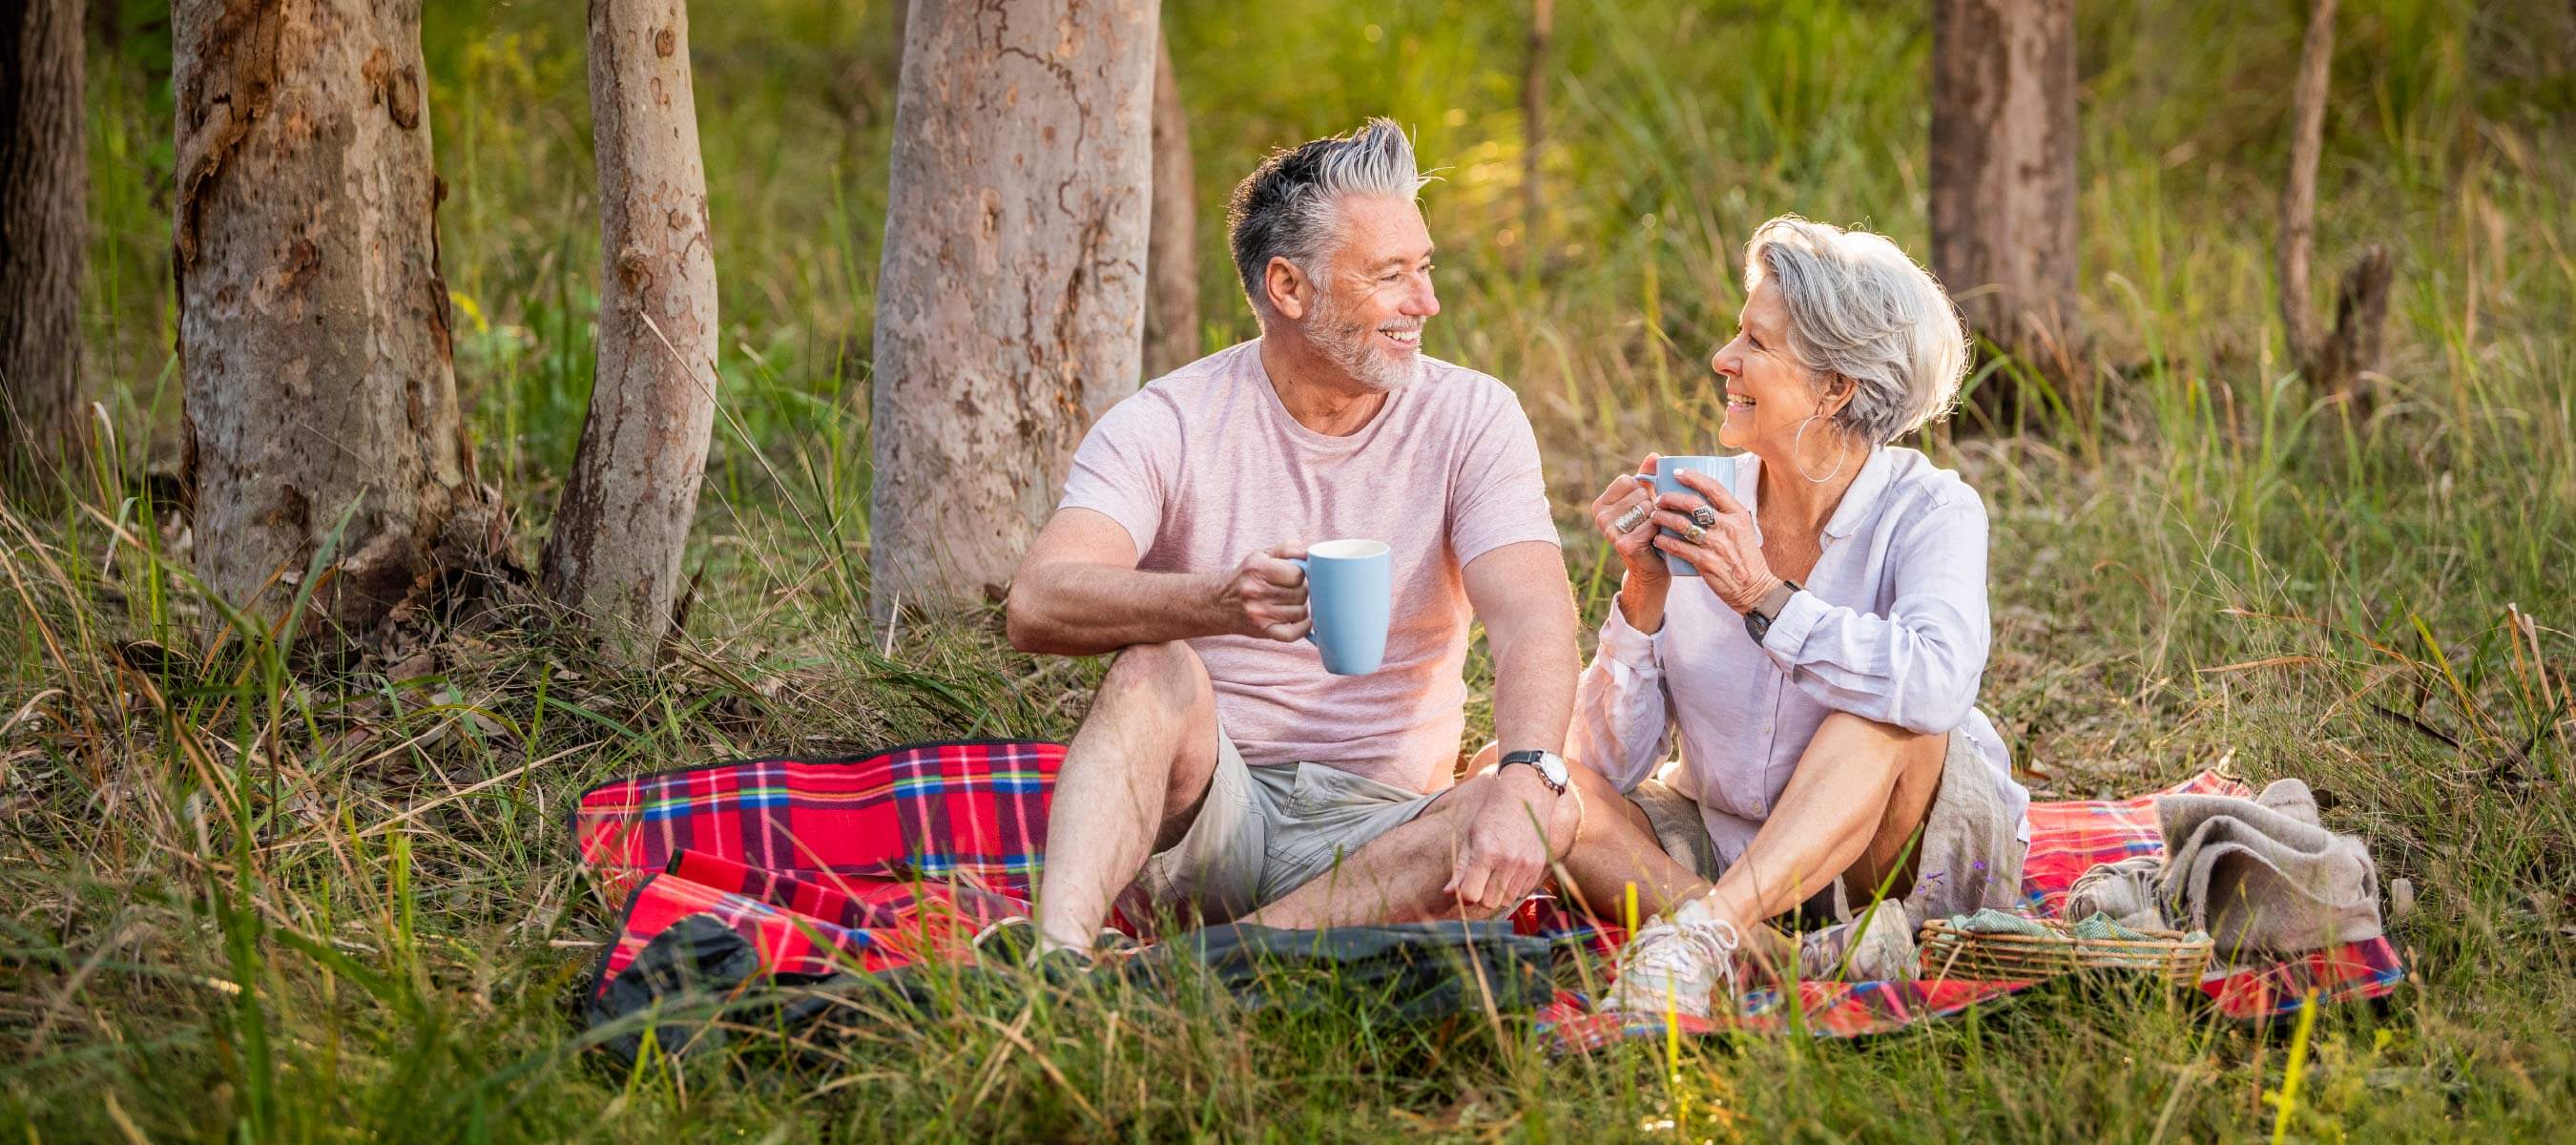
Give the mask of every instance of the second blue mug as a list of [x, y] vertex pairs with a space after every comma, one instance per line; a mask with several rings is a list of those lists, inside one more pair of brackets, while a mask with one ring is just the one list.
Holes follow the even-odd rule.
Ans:
[[[1652, 477], [1654, 491], [1658, 498], [1665, 493], [1683, 493], [1704, 501], [1700, 494], [1679, 482], [1679, 474], [1686, 471], [1703, 473], [1714, 478], [1718, 484], [1732, 492], [1735, 472], [1735, 458], [1730, 456], [1663, 456], [1658, 458], [1656, 470]], [[1680, 556], [1666, 553], [1668, 571], [1678, 576], [1698, 576], [1696, 567]], [[1680, 535], [1674, 530], [1665, 529], [1662, 534], [1680, 539]]]

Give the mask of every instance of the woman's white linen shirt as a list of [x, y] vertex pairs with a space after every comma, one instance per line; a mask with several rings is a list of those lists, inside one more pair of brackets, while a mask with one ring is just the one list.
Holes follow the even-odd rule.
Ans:
[[[2012, 777], [2008, 750], [1975, 701], [1990, 645], [1987, 581], [1988, 525], [1982, 501], [1960, 478], [1911, 448], [1873, 449], [1823, 531], [1821, 557], [1757, 646], [1737, 614], [1696, 576], [1675, 576], [1658, 633], [1638, 633], [1614, 604], [1600, 632], [1598, 652], [1580, 679], [1570, 753], [1627, 792], [1661, 768], [1664, 781], [1697, 801], [1720, 856], [1734, 862], [1772, 810], [1818, 726], [1835, 710], [1925, 733], [1957, 731], [1987, 763], [2026, 840], [2028, 792]], [[1740, 456], [1730, 490], [1739, 502], [1757, 510], [1759, 459]], [[1681, 753], [1668, 754], [1676, 731]]]

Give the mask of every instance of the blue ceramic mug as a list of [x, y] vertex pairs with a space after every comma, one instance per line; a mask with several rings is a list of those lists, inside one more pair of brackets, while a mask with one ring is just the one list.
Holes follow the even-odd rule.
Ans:
[[1294, 561], [1306, 571], [1312, 627], [1307, 638], [1318, 646], [1326, 671], [1339, 675], [1365, 675], [1380, 668], [1391, 615], [1391, 549], [1385, 542], [1362, 539], [1335, 539], [1308, 545], [1308, 557]]
[[[1657, 459], [1656, 470], [1652, 477], [1654, 491], [1658, 498], [1667, 493], [1681, 493], [1705, 504], [1705, 499], [1679, 481], [1679, 475], [1685, 471], [1706, 474], [1732, 493], [1734, 482], [1736, 458], [1729, 456], [1662, 456]], [[1697, 576], [1697, 569], [1681, 556], [1666, 553], [1668, 571], [1679, 576]], [[1677, 531], [1665, 528], [1664, 535], [1682, 539]]]

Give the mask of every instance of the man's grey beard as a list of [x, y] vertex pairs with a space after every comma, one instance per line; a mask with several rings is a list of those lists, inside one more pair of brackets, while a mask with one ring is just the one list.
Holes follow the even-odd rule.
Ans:
[[1393, 362], [1372, 350], [1368, 343], [1375, 330], [1355, 321], [1345, 321], [1329, 295], [1320, 296], [1314, 312], [1304, 323], [1308, 338], [1320, 353], [1362, 384], [1382, 392], [1392, 392], [1418, 379], [1425, 370], [1419, 348], [1404, 363]]

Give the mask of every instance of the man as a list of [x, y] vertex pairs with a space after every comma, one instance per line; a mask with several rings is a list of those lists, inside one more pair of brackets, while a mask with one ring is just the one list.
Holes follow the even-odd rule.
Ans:
[[[1576, 807], [1563, 791], [1562, 749], [1576, 674], [1576, 618], [1528, 422], [1511, 391], [1493, 378], [1422, 356], [1420, 336], [1439, 310], [1411, 143], [1385, 119], [1272, 156], [1237, 187], [1229, 212], [1233, 258], [1263, 334], [1160, 378], [1104, 415], [1079, 448], [1062, 502], [1027, 554], [1007, 602], [1011, 642], [1030, 652], [1116, 656], [1057, 776], [1039, 902], [1040, 950], [1088, 949], [1120, 896], [1128, 910], [1299, 927], [1500, 913], [1533, 888], [1573, 835]], [[1364, 677], [1327, 675], [1310, 643], [1303, 545], [1343, 536], [1383, 541], [1393, 548], [1393, 611], [1383, 668]], [[1496, 666], [1495, 731], [1508, 765], [1450, 787], [1462, 728], [1469, 609], [1484, 622]]]

